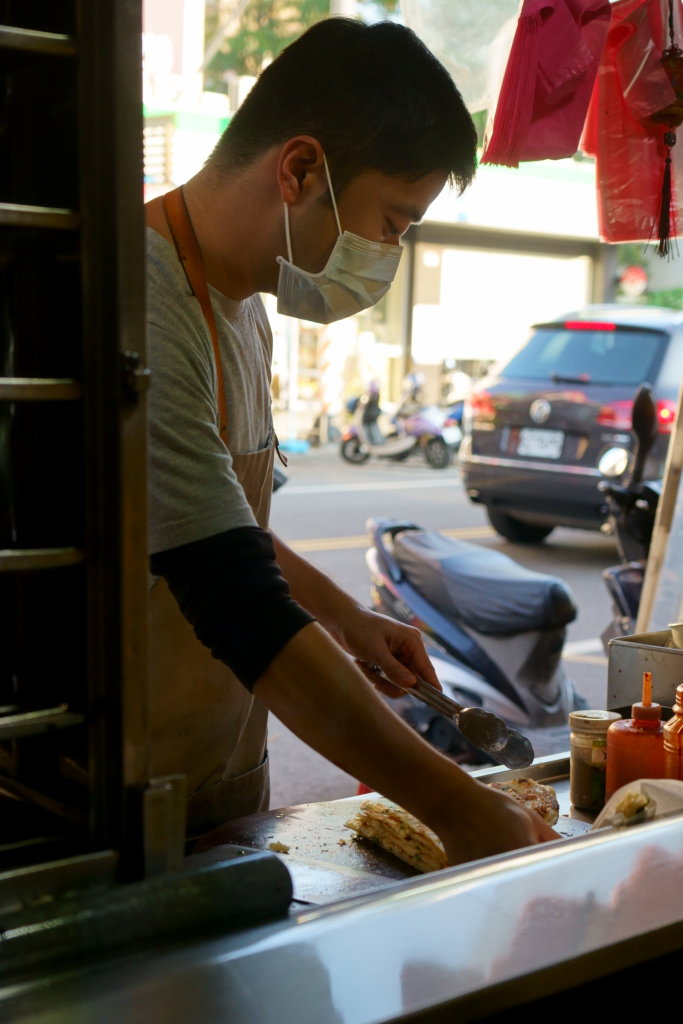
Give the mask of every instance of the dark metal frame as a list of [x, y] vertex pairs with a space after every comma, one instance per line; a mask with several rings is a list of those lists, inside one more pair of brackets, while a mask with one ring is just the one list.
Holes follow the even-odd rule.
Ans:
[[108, 849], [115, 851], [121, 877], [135, 877], [143, 871], [142, 805], [146, 784], [146, 460], [144, 306], [144, 234], [142, 190], [141, 7], [139, 0], [100, 3], [95, 0], [6, 0], [0, 4], [0, 316], [0, 556], [0, 621], [5, 638], [0, 653], [0, 809], [5, 823], [0, 841], [0, 871]]

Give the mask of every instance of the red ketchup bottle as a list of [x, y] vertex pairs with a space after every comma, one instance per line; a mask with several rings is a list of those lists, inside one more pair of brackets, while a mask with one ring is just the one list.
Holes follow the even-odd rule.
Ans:
[[643, 672], [642, 701], [632, 704], [632, 718], [614, 721], [607, 731], [605, 800], [609, 799], [620, 787], [638, 779], [665, 778], [663, 727], [661, 717], [661, 705], [652, 701], [652, 672]]

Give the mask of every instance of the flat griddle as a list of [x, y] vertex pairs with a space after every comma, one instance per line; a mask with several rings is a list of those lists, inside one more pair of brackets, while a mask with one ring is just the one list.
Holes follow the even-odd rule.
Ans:
[[236, 846], [251, 850], [269, 850], [273, 844], [282, 844], [288, 852], [275, 851], [289, 869], [293, 879], [295, 900], [305, 903], [325, 903], [371, 891], [419, 873], [392, 855], [361, 839], [354, 838], [354, 833], [344, 825], [359, 808], [364, 796], [298, 805], [255, 814], [231, 821], [207, 834], [194, 847], [192, 856], [206, 862], [221, 856], [221, 847]]
[[[377, 798], [377, 793], [332, 801], [302, 804], [259, 813], [231, 821], [207, 834], [193, 848], [191, 858], [195, 863], [210, 862], [220, 859], [228, 847], [233, 857], [235, 847], [247, 850], [269, 850], [273, 844], [282, 844], [288, 851], [275, 851], [289, 870], [293, 883], [295, 904], [324, 904], [374, 891], [421, 874], [394, 856], [356, 835], [344, 825], [356, 812], [364, 799]], [[554, 829], [566, 839], [585, 833], [590, 827], [590, 822], [571, 817], [563, 810], [564, 787], [560, 779], [552, 778], [560, 801], [561, 817]]]

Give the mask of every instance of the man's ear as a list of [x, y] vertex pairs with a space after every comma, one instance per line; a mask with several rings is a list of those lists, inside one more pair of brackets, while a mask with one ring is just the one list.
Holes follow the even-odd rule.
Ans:
[[298, 136], [287, 141], [281, 148], [277, 165], [278, 185], [283, 202], [292, 205], [309, 192], [311, 188], [319, 189], [321, 180], [325, 183], [323, 150], [321, 145], [315, 138], [308, 136]]

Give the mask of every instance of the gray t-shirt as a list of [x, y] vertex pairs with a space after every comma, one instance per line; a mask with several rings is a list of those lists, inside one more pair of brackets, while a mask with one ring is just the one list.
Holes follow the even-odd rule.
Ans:
[[[147, 332], [148, 360], [151, 371], [150, 404], [150, 475], [149, 545], [150, 555], [238, 527], [257, 525], [233, 470], [231, 457], [218, 433], [217, 379], [211, 338], [198, 301], [192, 293], [173, 246], [154, 230], [147, 227]], [[210, 294], [217, 325], [226, 398], [230, 450], [243, 455], [272, 445], [272, 422], [270, 404], [272, 338], [263, 303], [258, 294], [242, 301], [233, 301], [210, 287]]]

